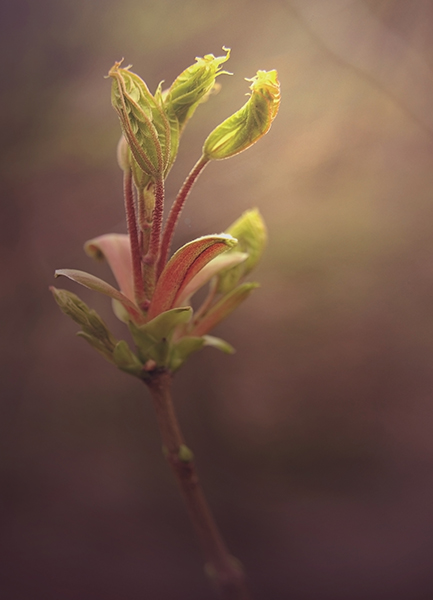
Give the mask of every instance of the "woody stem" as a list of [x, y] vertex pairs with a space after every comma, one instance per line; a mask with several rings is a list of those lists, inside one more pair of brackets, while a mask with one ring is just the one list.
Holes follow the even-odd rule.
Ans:
[[238, 561], [230, 555], [223, 539], [219, 531], [199, 481], [196, 469], [185, 443], [174, 409], [171, 397], [171, 388], [172, 374], [164, 370], [155, 373], [147, 383], [151, 393], [166, 457], [187, 507], [188, 513], [206, 561], [206, 571], [213, 581], [221, 599], [226, 600], [251, 600], [245, 581], [245, 577]]

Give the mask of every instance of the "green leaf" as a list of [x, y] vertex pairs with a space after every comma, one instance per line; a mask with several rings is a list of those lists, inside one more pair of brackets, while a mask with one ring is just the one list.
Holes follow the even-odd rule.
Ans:
[[226, 354], [234, 354], [235, 350], [232, 345], [220, 338], [213, 336], [208, 335], [204, 335], [201, 339], [203, 339], [205, 343], [204, 345], [213, 347], [221, 351]]
[[77, 332], [77, 336], [84, 339], [95, 349], [107, 360], [112, 363], [114, 362], [112, 352], [96, 337], [84, 331]]
[[137, 347], [138, 352], [140, 359], [144, 362], [150, 359], [154, 360], [158, 366], [166, 366], [170, 349], [171, 338], [176, 328], [186, 324], [191, 320], [193, 310], [189, 307], [182, 307], [166, 311], [144, 325], [138, 327], [130, 323], [130, 329]]
[[113, 352], [113, 358], [114, 362], [118, 368], [126, 372], [134, 375], [138, 377], [141, 377], [143, 370], [143, 366], [137, 357], [131, 350], [125, 340], [120, 340], [116, 345]]
[[194, 276], [208, 263], [218, 255], [236, 245], [237, 241], [232, 236], [225, 234], [204, 236], [184, 245], [174, 254], [165, 267], [157, 283], [154, 294], [151, 301], [148, 314], [149, 318], [154, 318], [159, 314], [173, 307], [181, 293]]
[[277, 71], [258, 71], [256, 76], [248, 80], [252, 82], [250, 88], [253, 92], [245, 105], [213, 130], [204, 143], [203, 152], [204, 158], [210, 160], [219, 160], [231, 157], [245, 150], [267, 133], [278, 111], [280, 100], [280, 88], [277, 76]]
[[238, 252], [236, 247], [218, 256], [212, 260], [201, 269], [185, 287], [177, 299], [176, 303], [182, 305], [188, 302], [192, 295], [208, 282], [216, 275], [222, 271], [232, 268], [248, 259], [248, 254], [244, 252]]
[[62, 311], [82, 327], [82, 331], [77, 334], [82, 337], [108, 360], [113, 363], [112, 355], [116, 344], [116, 340], [101, 317], [97, 314], [95, 310], [91, 309], [77, 296], [71, 292], [51, 286], [50, 290], [53, 294], [54, 298]]
[[203, 336], [188, 336], [182, 337], [179, 341], [172, 345], [168, 366], [171, 371], [174, 372], [180, 368], [189, 356], [207, 346], [213, 347], [227, 354], [231, 354], [234, 353], [234, 349], [230, 344], [223, 340], [213, 336], [205, 335]]
[[133, 321], [139, 324], [144, 322], [145, 318], [139, 308], [130, 300], [124, 295], [109, 284], [99, 278], [85, 272], [72, 269], [60, 269], [55, 271], [55, 277], [64, 276], [83, 286], [95, 291], [99, 292], [112, 298], [119, 301], [126, 310]]
[[204, 316], [195, 324], [190, 332], [190, 335], [195, 336], [201, 336], [211, 330], [220, 322], [224, 319], [248, 297], [252, 290], [258, 287], [258, 283], [244, 283], [225, 296], [217, 303], [206, 312]]
[[180, 339], [177, 343], [173, 344], [170, 355], [168, 368], [173, 372], [179, 369], [189, 356], [200, 349], [205, 345], [205, 341], [204, 337], [197, 337], [187, 336]]
[[191, 307], [179, 307], [163, 312], [140, 328], [144, 330], [156, 340], [158, 340], [169, 337], [177, 326], [188, 323], [191, 319], [193, 311]]
[[[262, 255], [267, 239], [266, 227], [258, 209], [252, 209], [247, 211], [227, 229], [227, 232], [238, 240], [238, 245], [235, 251], [241, 251], [247, 254], [248, 258], [240, 264], [232, 266], [220, 271], [218, 275], [218, 280], [217, 291], [221, 293], [227, 293], [236, 287], [241, 279], [247, 275], [256, 266]], [[226, 256], [230, 256], [234, 251], [227, 252]]]

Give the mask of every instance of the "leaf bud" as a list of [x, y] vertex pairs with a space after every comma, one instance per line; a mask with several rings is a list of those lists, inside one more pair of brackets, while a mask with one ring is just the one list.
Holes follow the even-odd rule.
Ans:
[[163, 100], [168, 114], [174, 114], [179, 124], [179, 131], [181, 133], [187, 122], [191, 117], [199, 104], [205, 101], [214, 88], [216, 77], [222, 74], [231, 74], [226, 71], [221, 71], [221, 64], [227, 61], [230, 55], [230, 49], [222, 47], [227, 56], [215, 57], [211, 54], [196, 58], [196, 62], [181, 73], [175, 80], [170, 87], [164, 94]]
[[51, 286], [50, 289], [58, 305], [63, 312], [81, 326], [82, 330], [77, 334], [82, 337], [103, 355], [107, 360], [112, 361], [112, 356], [116, 343], [115, 339], [102, 319], [95, 310], [91, 309], [77, 296], [71, 292]]
[[271, 71], [258, 71], [255, 77], [246, 80], [252, 82], [250, 87], [251, 91], [250, 97], [245, 105], [213, 130], [204, 143], [203, 152], [204, 158], [210, 160], [219, 160], [231, 157], [247, 149], [267, 133], [278, 111], [280, 100], [280, 86], [275, 69]]
[[121, 62], [116, 62], [109, 72], [109, 76], [113, 78], [112, 91], [112, 104], [118, 114], [124, 135], [129, 145], [133, 156], [144, 173], [154, 178], [163, 175], [168, 163], [171, 149], [170, 144], [171, 135], [169, 122], [163, 110], [142, 79], [127, 68], [121, 68]]

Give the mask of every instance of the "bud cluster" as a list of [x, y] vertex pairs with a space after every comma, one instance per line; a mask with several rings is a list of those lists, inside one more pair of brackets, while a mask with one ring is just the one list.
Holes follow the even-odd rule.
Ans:
[[[221, 67], [229, 59], [230, 51], [224, 48], [226, 55], [219, 57], [208, 54], [183, 71], [166, 91], [160, 85], [152, 95], [143, 79], [117, 61], [109, 72], [112, 82], [112, 103], [120, 120], [122, 135], [117, 151], [119, 165], [123, 171], [128, 234], [104, 234], [86, 243], [85, 250], [92, 257], [107, 260], [119, 285], [119, 289], [88, 273], [71, 269], [57, 270], [55, 276], [63, 276], [112, 298], [114, 313], [128, 325], [135, 347], [133, 352], [126, 341], [115, 339], [99, 315], [69, 291], [50, 288], [61, 310], [81, 326], [80, 336], [85, 339], [108, 360], [122, 370], [147, 380], [160, 369], [176, 371], [189, 355], [208, 344], [228, 353], [234, 351], [227, 342], [209, 335], [210, 330], [224, 319], [247, 297], [257, 284], [244, 281], [261, 257], [266, 241], [265, 225], [257, 209], [247, 211], [222, 234], [204, 236], [187, 243], [169, 257], [169, 249], [179, 214], [198, 175], [209, 162], [231, 157], [247, 149], [268, 131], [278, 111], [280, 96], [276, 71], [260, 71], [251, 79], [250, 96], [245, 105], [213, 130], [204, 143], [202, 155], [186, 180], [172, 206], [163, 230], [164, 181], [176, 157], [182, 132], [199, 105], [206, 100], [214, 88], [217, 76], [226, 73]], [[208, 285], [208, 295], [195, 311], [191, 305], [191, 298], [203, 285]]]

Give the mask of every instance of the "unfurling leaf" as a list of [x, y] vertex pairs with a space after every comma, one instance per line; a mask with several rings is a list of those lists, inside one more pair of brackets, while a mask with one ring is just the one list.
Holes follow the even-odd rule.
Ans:
[[[157, 178], [163, 176], [168, 166], [172, 152], [171, 145], [171, 130], [169, 121], [163, 109], [151, 93], [143, 80], [127, 68], [121, 68], [121, 62], [116, 62], [109, 72], [109, 76], [113, 78], [112, 91], [112, 104], [118, 114], [124, 135], [129, 145], [133, 156], [144, 173], [151, 177]], [[120, 161], [123, 169], [126, 163], [124, 152]]]
[[221, 64], [227, 61], [230, 55], [230, 49], [222, 48], [227, 52], [226, 56], [216, 57], [212, 54], [205, 55], [203, 58], [197, 57], [196, 62], [181, 73], [163, 95], [163, 101], [168, 115], [174, 115], [179, 123], [179, 133], [181, 133], [187, 122], [191, 117], [199, 104], [207, 97], [214, 87], [216, 77], [221, 74], [230, 74], [221, 70]]
[[258, 71], [256, 76], [248, 80], [252, 82], [250, 87], [252, 91], [249, 99], [245, 105], [213, 130], [204, 143], [203, 152], [204, 158], [210, 160], [218, 160], [231, 157], [245, 150], [267, 133], [278, 111], [280, 100], [280, 87], [277, 77], [277, 71]]

